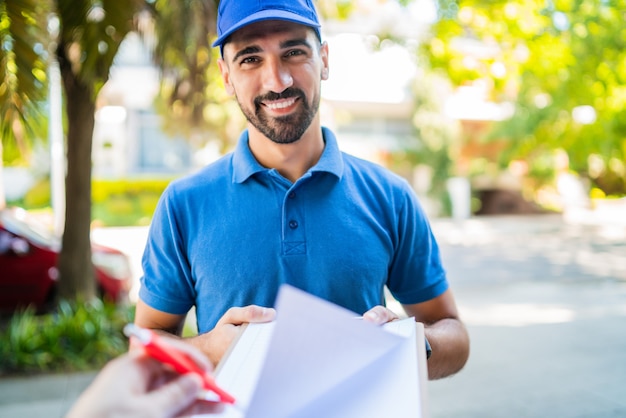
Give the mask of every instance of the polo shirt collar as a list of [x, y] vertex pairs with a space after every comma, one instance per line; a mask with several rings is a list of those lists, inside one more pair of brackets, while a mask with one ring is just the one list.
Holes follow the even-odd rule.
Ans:
[[233, 165], [233, 183], [243, 183], [250, 177], [256, 173], [268, 170], [257, 162], [249, 148], [248, 141], [248, 130], [244, 130], [240, 136], [236, 147], [233, 153], [232, 163]]
[[[241, 135], [233, 154], [233, 183], [243, 183], [250, 177], [257, 173], [270, 170], [258, 163], [250, 150], [248, 142], [248, 132], [246, 129]], [[325, 146], [321, 157], [317, 164], [309, 170], [310, 173], [317, 172], [327, 172], [334, 175], [340, 179], [343, 171], [343, 158], [335, 136], [329, 128], [322, 127], [322, 132], [325, 143]]]

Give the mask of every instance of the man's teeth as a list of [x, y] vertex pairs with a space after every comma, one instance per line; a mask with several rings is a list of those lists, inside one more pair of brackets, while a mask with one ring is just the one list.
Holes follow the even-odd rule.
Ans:
[[273, 110], [278, 109], [283, 109], [288, 107], [292, 105], [296, 100], [295, 98], [291, 98], [291, 99], [279, 102], [277, 102], [265, 103], [268, 108]]

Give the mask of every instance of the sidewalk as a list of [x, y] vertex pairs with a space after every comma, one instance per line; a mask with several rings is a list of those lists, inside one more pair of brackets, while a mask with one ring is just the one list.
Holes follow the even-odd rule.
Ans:
[[[478, 217], [462, 221], [439, 219], [433, 220], [433, 230], [440, 243], [442, 254], [461, 314], [468, 327], [472, 342], [470, 359], [465, 369], [453, 377], [429, 383], [431, 418], [490, 418], [517, 417], [602, 418], [626, 416], [626, 331], [626, 225], [585, 225], [566, 223], [559, 215], [533, 215], [528, 216]], [[61, 417], [93, 377], [93, 373], [13, 378], [0, 378], [0, 418]], [[104, 237], [120, 236], [127, 241], [127, 235], [117, 231]], [[145, 231], [137, 229], [137, 243], [143, 240]]]
[[0, 418], [39, 418], [43, 417], [60, 418], [66, 414], [75, 400], [94, 378], [96, 372], [86, 372], [84, 373], [58, 374], [42, 375], [28, 377], [0, 378]]

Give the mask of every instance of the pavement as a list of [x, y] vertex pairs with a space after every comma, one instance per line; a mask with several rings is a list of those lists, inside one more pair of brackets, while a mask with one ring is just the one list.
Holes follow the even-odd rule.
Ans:
[[443, 256], [462, 316], [468, 327], [471, 339], [471, 353], [466, 368], [453, 377], [428, 383], [431, 417], [441, 418], [538, 417], [583, 418], [626, 417], [626, 224], [614, 223], [573, 224], [564, 222], [562, 217], [540, 215], [528, 217], [477, 218], [460, 223], [435, 221], [434, 230], [441, 243]]
[[[464, 220], [433, 219], [433, 230], [440, 243], [442, 254], [461, 315], [468, 327], [471, 339], [471, 355], [466, 367], [456, 376], [428, 383], [429, 407], [432, 418], [547, 417], [572, 418], [626, 417], [626, 220], [626, 215], [609, 221], [580, 222], [558, 215], [476, 217]], [[0, 379], [0, 418], [62, 417], [80, 393], [94, 377], [95, 373], [75, 373]], [[108, 229], [95, 234], [99, 240], [110, 245], [117, 239], [129, 248], [135, 267], [145, 239], [145, 229]]]

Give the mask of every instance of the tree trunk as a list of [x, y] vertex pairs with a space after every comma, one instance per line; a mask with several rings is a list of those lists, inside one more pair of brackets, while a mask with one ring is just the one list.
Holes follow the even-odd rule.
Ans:
[[69, 300], [92, 300], [96, 295], [96, 286], [91, 254], [90, 230], [91, 216], [91, 192], [92, 142], [95, 113], [95, 96], [93, 86], [83, 83], [73, 71], [70, 63], [65, 56], [65, 48], [60, 44], [57, 52], [65, 94], [66, 112], [68, 122], [65, 227], [62, 240], [62, 247], [58, 263], [60, 277], [58, 298]]

